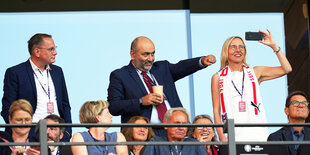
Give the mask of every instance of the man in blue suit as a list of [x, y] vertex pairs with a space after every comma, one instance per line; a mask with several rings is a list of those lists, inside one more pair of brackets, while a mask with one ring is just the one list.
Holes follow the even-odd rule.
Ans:
[[[305, 121], [309, 114], [309, 99], [305, 93], [301, 91], [294, 91], [287, 97], [286, 102], [285, 112], [288, 118], [290, 124], [291, 123], [305, 123]], [[296, 126], [292, 127], [284, 127], [273, 133], [269, 135], [268, 140], [269, 141], [309, 141], [310, 139], [310, 128], [301, 126]], [[286, 145], [285, 148], [288, 155], [296, 155], [298, 151], [300, 155], [301, 154], [305, 154], [302, 152], [308, 152], [305, 150], [307, 147], [309, 152], [309, 146], [305, 145], [304, 149], [298, 146], [300, 145]]]
[[[40, 119], [44, 119], [48, 114], [55, 114], [63, 118], [66, 123], [71, 123], [71, 108], [69, 102], [67, 90], [63, 72], [61, 68], [51, 63], [55, 63], [55, 58], [57, 54], [56, 47], [51, 35], [38, 33], [32, 36], [28, 43], [28, 49], [30, 54], [30, 58], [27, 61], [7, 69], [5, 74], [4, 85], [4, 92], [2, 100], [2, 110], [1, 114], [6, 123], [9, 123], [9, 109], [12, 102], [18, 99], [27, 99], [32, 105], [34, 114], [32, 123], [37, 123]], [[64, 136], [63, 141], [69, 141], [71, 137], [72, 129], [67, 127]], [[34, 130], [31, 130], [31, 134], [35, 135]]]
[[[216, 58], [212, 55], [184, 60], [181, 61], [175, 64], [172, 64], [167, 61], [160, 61], [154, 62], [155, 56], [155, 47], [153, 43], [148, 37], [141, 36], [134, 39], [131, 45], [131, 49], [130, 53], [131, 57], [131, 61], [128, 65], [113, 71], [110, 75], [110, 83], [108, 89], [108, 100], [110, 104], [109, 109], [110, 113], [115, 116], [121, 115], [121, 122], [126, 123], [132, 116], [139, 115], [144, 116], [150, 119], [152, 123], [162, 123], [162, 119], [165, 112], [172, 107], [182, 107], [182, 105], [176, 90], [175, 81], [187, 76], [216, 62]], [[163, 85], [163, 97], [157, 93], [153, 93], [150, 88], [155, 85]], [[158, 135], [161, 135], [161, 130], [165, 136], [165, 130], [162, 129], [153, 131]], [[159, 110], [159, 106], [165, 107]]]

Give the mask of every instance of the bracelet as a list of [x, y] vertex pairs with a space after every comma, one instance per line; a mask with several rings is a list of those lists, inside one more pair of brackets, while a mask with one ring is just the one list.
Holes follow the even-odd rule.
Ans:
[[276, 54], [281, 50], [280, 45], [279, 48], [277, 51], [274, 51]]

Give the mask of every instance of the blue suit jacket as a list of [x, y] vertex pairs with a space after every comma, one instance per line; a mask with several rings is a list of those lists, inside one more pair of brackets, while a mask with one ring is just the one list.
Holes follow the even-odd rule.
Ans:
[[[35, 112], [37, 105], [37, 93], [36, 88], [35, 81], [32, 68], [29, 60], [27, 61], [7, 69], [5, 74], [4, 85], [4, 92], [2, 100], [2, 109], [1, 114], [6, 123], [9, 123], [9, 109], [12, 103], [13, 102], [18, 99], [24, 99], [28, 100], [31, 104], [34, 112]], [[67, 90], [63, 72], [61, 68], [55, 65], [50, 64], [50, 69], [49, 71], [54, 84], [56, 95], [58, 109], [60, 116], [64, 119], [66, 123], [72, 123], [71, 116], [71, 108], [69, 102]], [[65, 132], [63, 140], [69, 141], [71, 137], [72, 132], [71, 128], [66, 128], [66, 132]]]
[[[109, 109], [110, 113], [115, 116], [121, 115], [121, 122], [125, 123], [133, 116], [139, 115], [144, 116], [150, 119], [152, 110], [152, 106], [141, 106], [138, 99], [148, 94], [146, 89], [135, 68], [130, 61], [129, 65], [123, 67], [119, 69], [113, 71], [110, 75], [110, 83], [108, 89], [108, 100], [110, 104]], [[159, 61], [154, 63], [150, 71], [154, 76], [159, 85], [163, 85], [164, 89], [164, 93], [166, 97], [169, 102], [171, 107], [183, 107], [177, 93], [175, 82], [176, 81], [199, 70], [203, 68], [199, 64], [200, 57], [180, 61], [176, 64], [172, 64], [167, 61]]]
[[[174, 145], [147, 145], [141, 150], [140, 154], [145, 155], [164, 155], [173, 154], [177, 154]], [[182, 147], [181, 154], [188, 155], [208, 155], [207, 151], [203, 147], [202, 145], [183, 145]], [[154, 142], [161, 141], [166, 142], [168, 141], [167, 137], [163, 138], [164, 137], [155, 136], [157, 137], [154, 137], [149, 141]], [[198, 142], [198, 140], [191, 138], [186, 138], [185, 137], [184, 142]]]
[[[293, 141], [293, 136], [290, 127], [284, 127], [269, 135], [268, 140], [269, 141]], [[305, 136], [304, 139], [305, 141], [309, 141], [310, 139], [310, 128], [306, 127], [304, 127], [304, 132]], [[287, 154], [290, 155], [294, 155], [294, 145], [289, 145], [285, 146]]]

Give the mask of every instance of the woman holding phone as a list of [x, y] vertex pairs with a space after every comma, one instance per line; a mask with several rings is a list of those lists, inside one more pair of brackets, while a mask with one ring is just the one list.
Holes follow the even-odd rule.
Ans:
[[[291, 66], [286, 57], [274, 40], [269, 30], [267, 29], [268, 33], [260, 30], [263, 35], [263, 40], [260, 40], [259, 42], [270, 47], [277, 57], [281, 65], [277, 67], [259, 66], [252, 68], [247, 65], [246, 60], [247, 50], [244, 42], [241, 37], [235, 36], [228, 38], [224, 43], [222, 47], [221, 60], [221, 66], [220, 71], [214, 74], [212, 78], [211, 85], [212, 92], [213, 110], [215, 123], [223, 123], [229, 118], [233, 118], [236, 123], [266, 123], [266, 117], [260, 94], [259, 84], [262, 82], [280, 77], [292, 71]], [[236, 141], [267, 141], [268, 132], [267, 127], [252, 127], [248, 128], [240, 127], [235, 129]], [[223, 132], [223, 128], [217, 128], [220, 141], [227, 141], [227, 139]]]

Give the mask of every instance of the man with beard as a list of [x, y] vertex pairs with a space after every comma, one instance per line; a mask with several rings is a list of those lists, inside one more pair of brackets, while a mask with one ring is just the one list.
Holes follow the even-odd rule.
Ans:
[[[47, 130], [47, 135], [48, 141], [49, 143], [58, 142], [62, 139], [64, 134], [65, 128], [63, 127], [48, 127]], [[72, 155], [71, 146], [49, 146], [49, 147], [51, 154], [52, 155]], [[45, 117], [45, 119], [47, 124], [54, 124], [65, 123], [65, 121], [57, 115], [52, 114]]]
[[[183, 60], [175, 64], [172, 64], [167, 61], [160, 61], [154, 62], [155, 58], [155, 47], [153, 43], [149, 38], [142, 36], [135, 38], [131, 44], [131, 48], [130, 52], [131, 60], [128, 65], [113, 71], [110, 75], [110, 82], [108, 90], [108, 100], [110, 104], [109, 109], [110, 113], [115, 116], [121, 115], [121, 122], [125, 123], [133, 116], [139, 115], [144, 116], [150, 119], [151, 123], [162, 123], [165, 112], [172, 107], [183, 107], [177, 93], [175, 83], [178, 80], [206, 67], [211, 65], [216, 62], [215, 56], [211, 55]], [[156, 85], [163, 85], [163, 97], [157, 93], [153, 93], [152, 87]], [[166, 136], [167, 134], [163, 128], [153, 128], [156, 135], [161, 135]]]
[[[144, 148], [140, 153], [140, 154], [149, 155], [161, 155], [165, 154], [180, 155], [182, 154], [187, 155], [207, 155], [207, 153], [205, 149], [204, 149], [202, 145], [149, 145]], [[157, 136], [151, 139], [150, 141], [160, 141], [179, 142], [199, 142], [195, 139], [191, 138], [185, 138], [188, 128], [186, 127], [165, 127], [168, 133], [167, 137], [161, 137]], [[188, 124], [189, 122], [189, 115], [186, 109], [180, 107], [178, 108], [172, 108], [167, 111], [164, 117], [164, 123], [181, 124]]]

